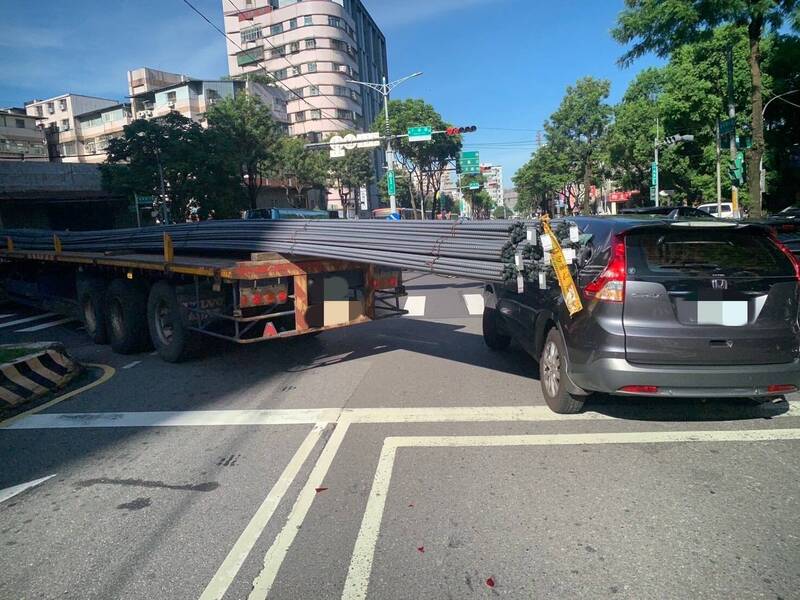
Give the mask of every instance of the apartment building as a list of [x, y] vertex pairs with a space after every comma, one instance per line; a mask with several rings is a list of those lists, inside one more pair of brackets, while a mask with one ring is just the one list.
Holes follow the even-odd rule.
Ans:
[[81, 114], [76, 117], [77, 150], [78, 150], [77, 160], [72, 160], [66, 155], [61, 162], [102, 163], [106, 158], [106, 149], [110, 140], [123, 135], [123, 128], [133, 120], [131, 107], [130, 103], [120, 103], [110, 106]]
[[0, 160], [23, 160], [48, 161], [47, 145], [43, 129], [37, 125], [37, 118], [27, 114], [23, 108], [6, 108], [0, 110]]
[[482, 174], [485, 179], [484, 189], [489, 194], [496, 206], [504, 206], [504, 195], [503, 172], [502, 166], [498, 165], [482, 164], [480, 168]]
[[211, 106], [220, 99], [233, 97], [241, 93], [247, 93], [257, 97], [269, 107], [274, 119], [288, 132], [287, 93], [277, 88], [251, 81], [239, 80], [197, 80], [184, 75], [168, 73], [147, 68], [128, 71], [129, 93], [134, 117], [147, 119], [159, 117], [175, 111], [206, 126], [206, 113]]
[[48, 148], [51, 159], [68, 162], [79, 162], [80, 156], [76, 116], [89, 112], [117, 105], [119, 101], [102, 98], [69, 93], [44, 100], [35, 100], [25, 103], [26, 113], [37, 118], [37, 123], [43, 126], [47, 138]]

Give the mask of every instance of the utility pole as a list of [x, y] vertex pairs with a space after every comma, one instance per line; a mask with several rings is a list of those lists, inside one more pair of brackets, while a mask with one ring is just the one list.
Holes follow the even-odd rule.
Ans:
[[654, 143], [654, 158], [655, 170], [653, 176], [653, 183], [655, 190], [655, 207], [659, 206], [659, 118], [656, 116], [656, 131]]
[[[732, 122], [735, 118], [734, 90], [733, 73], [733, 46], [728, 48], [726, 55], [727, 61], [727, 71], [728, 111], [728, 115]], [[737, 151], [735, 130], [730, 133], [730, 159], [735, 162]], [[731, 200], [734, 213], [738, 213], [738, 190], [737, 186], [732, 184], [731, 192], [732, 196]]]
[[[422, 72], [415, 72], [415, 73], [397, 80], [387, 83], [385, 75], [382, 78], [382, 83], [378, 84], [374, 83], [352, 80], [348, 80], [348, 83], [358, 84], [369, 88], [377, 92], [383, 96], [383, 101], [385, 124], [385, 133], [387, 144], [386, 148], [387, 176], [393, 180], [394, 176], [394, 154], [391, 142], [392, 138], [389, 123], [389, 119], [388, 98], [391, 91], [400, 84], [412, 78], [422, 75]], [[390, 197], [390, 209], [392, 213], [396, 213], [396, 195], [392, 189], [387, 186]], [[423, 210], [422, 214], [424, 219], [424, 198], [423, 201]]]
[[721, 145], [720, 124], [719, 119], [717, 119], [716, 126], [716, 184], [717, 206], [717, 215], [721, 215], [721, 204], [722, 200], [721, 183]]

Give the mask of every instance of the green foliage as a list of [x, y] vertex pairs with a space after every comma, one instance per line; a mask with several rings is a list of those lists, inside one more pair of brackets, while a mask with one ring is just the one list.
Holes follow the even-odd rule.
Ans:
[[214, 138], [193, 121], [173, 111], [162, 118], [151, 120], [136, 120], [124, 128], [122, 137], [109, 141], [107, 163], [101, 166], [104, 187], [116, 193], [131, 196], [135, 193], [161, 198], [159, 162], [172, 218], [180, 221], [186, 217], [190, 205], [202, 204], [206, 209], [213, 209], [221, 216], [235, 212], [241, 199], [235, 175], [224, 155], [220, 153]]
[[[450, 161], [456, 159], [461, 148], [461, 136], [451, 136], [435, 135], [431, 142], [411, 143], [405, 138], [396, 139], [392, 144], [400, 163], [411, 176], [418, 194], [422, 196], [423, 200], [432, 202], [435, 194], [441, 187], [442, 171], [448, 166]], [[435, 130], [446, 129], [449, 125], [433, 107], [420, 99], [390, 100], [388, 130], [393, 135], [405, 134], [410, 126], [430, 126]], [[385, 133], [387, 129], [383, 113], [372, 124], [372, 130]], [[412, 207], [416, 209], [416, 200], [411, 196]]]
[[304, 140], [300, 138], [283, 137], [280, 141], [278, 148], [278, 155], [270, 174], [285, 185], [288, 195], [289, 189], [296, 193], [290, 202], [296, 207], [307, 207], [307, 203], [303, 195], [303, 191], [309, 188], [323, 187], [326, 183], [328, 172], [328, 160], [324, 152], [306, 149]]
[[250, 207], [255, 209], [257, 197], [267, 175], [273, 169], [278, 157], [280, 132], [273, 119], [269, 109], [259, 98], [245, 94], [241, 94], [224, 99], [211, 106], [207, 113], [209, 131], [214, 137], [215, 148], [233, 165], [238, 169], [241, 180], [245, 187]]
[[332, 158], [328, 160], [329, 175], [331, 182], [338, 192], [345, 209], [349, 206], [355, 206], [356, 196], [360, 187], [369, 185], [373, 177], [372, 154], [368, 149], [347, 150], [344, 157]]
[[[413, 208], [410, 176], [398, 169], [395, 176], [396, 196], [396, 205], [400, 208]], [[384, 176], [377, 182], [379, 194], [383, 204], [389, 206], [389, 201], [388, 186], [386, 177]]]

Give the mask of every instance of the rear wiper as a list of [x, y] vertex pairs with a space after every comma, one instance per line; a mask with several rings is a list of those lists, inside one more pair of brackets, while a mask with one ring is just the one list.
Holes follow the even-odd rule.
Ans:
[[668, 267], [699, 268], [720, 269], [719, 265], [714, 263], [692, 262], [686, 262], [682, 263], [671, 263], [663, 264], [662, 267]]

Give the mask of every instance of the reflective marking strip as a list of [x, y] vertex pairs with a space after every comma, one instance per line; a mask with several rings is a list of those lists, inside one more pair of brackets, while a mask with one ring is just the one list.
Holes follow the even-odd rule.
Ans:
[[41, 484], [55, 476], [55, 474], [45, 477], [0, 490], [0, 503], [1, 503], [19, 494], [26, 490]]
[[12, 317], [17, 316], [18, 313], [9, 313], [7, 314], [0, 314], [0, 319], [3, 319]]
[[341, 600], [361, 600], [366, 598], [370, 576], [397, 449], [404, 447], [488, 447], [523, 446], [675, 443], [708, 442], [746, 442], [796, 440], [800, 439], [800, 429], [771, 429], [769, 430], [716, 431], [638, 432], [573, 434], [485, 436], [460, 436], [440, 437], [430, 436], [408, 437], [389, 437], [385, 439], [348, 571]]
[[141, 364], [142, 361], [138, 360], [136, 361], [134, 361], [122, 367], [122, 369], [129, 369]]
[[42, 314], [0, 324], [0, 329], [14, 326], [20, 324], [49, 317], [56, 316], [56, 313], [46, 313]]
[[484, 308], [484, 299], [482, 294], [462, 294], [466, 306], [467, 312], [471, 315], [482, 315]]
[[424, 316], [425, 312], [426, 296], [407, 296], [404, 303], [403, 308], [404, 310], [408, 311], [407, 316]]
[[200, 600], [217, 600], [222, 599], [249, 554], [266, 527], [285, 494], [319, 440], [326, 426], [323, 422], [315, 425], [293, 456], [259, 508], [250, 521], [201, 595]]
[[17, 333], [25, 333], [34, 332], [50, 328], [70, 322], [76, 321], [76, 318], [64, 318], [58, 320], [34, 326], [22, 329], [16, 330]]

